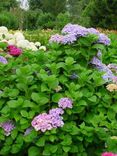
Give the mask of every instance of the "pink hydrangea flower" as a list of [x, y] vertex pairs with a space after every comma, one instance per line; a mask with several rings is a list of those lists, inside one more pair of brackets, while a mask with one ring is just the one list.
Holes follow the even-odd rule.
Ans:
[[117, 156], [117, 154], [116, 154], [109, 152], [105, 152], [101, 154], [103, 155], [101, 156]]
[[17, 56], [21, 55], [22, 51], [21, 49], [13, 45], [9, 45], [8, 47], [8, 51], [10, 55], [15, 56]]
[[37, 131], [41, 130], [40, 131], [44, 132], [48, 130], [50, 130], [54, 128], [61, 127], [65, 124], [64, 123], [62, 119], [63, 119], [61, 115], [65, 112], [60, 108], [54, 108], [50, 110], [48, 114], [46, 113], [44, 113], [40, 114], [33, 119], [32, 123], [31, 123], [35, 130]]
[[66, 97], [65, 98], [61, 98], [58, 103], [58, 106], [62, 108], [62, 109], [71, 108], [73, 107], [72, 104], [73, 103], [72, 100]]

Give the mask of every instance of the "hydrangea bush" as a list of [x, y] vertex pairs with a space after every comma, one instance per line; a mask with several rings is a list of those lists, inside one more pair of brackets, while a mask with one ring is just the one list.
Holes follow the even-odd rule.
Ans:
[[57, 35], [50, 38], [48, 51], [44, 52], [42, 51], [33, 53], [25, 51], [18, 57], [7, 58], [7, 61], [1, 58], [0, 69], [0, 114], [1, 112], [0, 121], [0, 155], [10, 156], [8, 155], [31, 156], [102, 156], [115, 156], [117, 152], [117, 122], [116, 115], [117, 111], [116, 102], [116, 92], [109, 91], [106, 87], [114, 79], [107, 78], [105, 81], [105, 74], [109, 72], [116, 78], [116, 73], [111, 70], [107, 70], [107, 65], [101, 62], [108, 48], [107, 46], [111, 43], [109, 38], [105, 35], [100, 33], [94, 28], [87, 29], [81, 26], [69, 24], [63, 28], [61, 36]]

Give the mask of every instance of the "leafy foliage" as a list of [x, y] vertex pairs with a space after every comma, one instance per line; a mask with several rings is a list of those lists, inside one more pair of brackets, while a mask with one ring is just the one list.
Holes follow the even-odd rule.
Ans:
[[[89, 63], [92, 58], [97, 53], [97, 49], [101, 49], [103, 52], [103, 59], [107, 61], [108, 60], [105, 56], [109, 48], [105, 47], [100, 44], [94, 47], [92, 43], [96, 40], [94, 36], [87, 36], [89, 37], [82, 38], [75, 44], [71, 46], [55, 45], [57, 44], [48, 45], [48, 51], [44, 53], [43, 51], [37, 52], [33, 52], [25, 51], [23, 54], [16, 58], [9, 58], [9, 63], [5, 65], [0, 63], [0, 90], [4, 91], [0, 95], [0, 114], [1, 112], [0, 123], [10, 119], [14, 121], [16, 127], [9, 136], [4, 136], [4, 132], [2, 128], [0, 128], [0, 142], [2, 146], [0, 148], [0, 155], [21, 155], [23, 156], [27, 154], [30, 156], [46, 155], [55, 156], [59, 155], [62, 156], [90, 156], [92, 155], [99, 156], [102, 151], [109, 150], [116, 152], [116, 139], [113, 143], [110, 136], [116, 136], [117, 127], [116, 124], [116, 93], [111, 93], [106, 90], [105, 83], [101, 78], [101, 74], [93, 68]], [[48, 112], [48, 110], [57, 106], [57, 102], [62, 97], [70, 97], [73, 101], [73, 109], [66, 110], [63, 119], [65, 124], [62, 128], [54, 129], [50, 131], [46, 131], [45, 133], [37, 132], [33, 129], [29, 134], [25, 135], [25, 132], [27, 128], [31, 127], [31, 120], [37, 115], [43, 112]], [[55, 92], [58, 85], [62, 88], [59, 92]], [[74, 72], [77, 76], [74, 80], [71, 76]], [[105, 147], [105, 142], [109, 146]]]

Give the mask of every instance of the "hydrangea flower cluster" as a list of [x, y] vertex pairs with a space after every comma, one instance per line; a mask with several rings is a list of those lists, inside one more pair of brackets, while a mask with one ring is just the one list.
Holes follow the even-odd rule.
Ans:
[[104, 154], [103, 152], [101, 156], [117, 156], [117, 154], [116, 154], [109, 152], [104, 152]]
[[71, 108], [72, 108], [72, 100], [68, 98], [61, 98], [58, 103], [58, 106], [62, 108], [62, 109]]
[[13, 45], [9, 45], [8, 47], [8, 51], [10, 55], [15, 56], [17, 56], [21, 55], [22, 51], [21, 49]]
[[109, 64], [108, 67], [110, 69], [117, 73], [117, 65], [115, 64]]
[[0, 62], [4, 64], [7, 64], [8, 63], [5, 57], [1, 56], [0, 57]]
[[117, 84], [109, 84], [106, 86], [107, 90], [111, 91], [109, 92], [117, 91]]
[[71, 44], [75, 42], [79, 37], [83, 37], [88, 35], [89, 34], [94, 34], [98, 36], [99, 38], [97, 42], [97, 43], [101, 43], [105, 45], [109, 45], [111, 41], [110, 40], [105, 34], [101, 33], [97, 30], [94, 28], [86, 28], [82, 26], [75, 24], [68, 24], [62, 29], [61, 33], [62, 31], [62, 35], [56, 34], [51, 36], [50, 41], [50, 43], [54, 42], [62, 44]]
[[51, 110], [50, 109], [49, 114], [45, 113], [40, 114], [34, 118], [32, 122], [32, 126], [34, 127], [36, 131], [40, 131], [39, 130], [43, 132], [47, 131], [45, 130], [50, 130], [54, 128], [61, 127], [64, 125], [63, 120], [62, 122], [62, 117], [59, 115], [63, 113], [63, 110], [59, 110], [59, 108], [56, 108], [56, 110], [54, 109]]
[[0, 124], [0, 127], [4, 129], [5, 135], [8, 136], [12, 133], [11, 132], [15, 127], [12, 121], [10, 120], [5, 122], [4, 122]]
[[47, 113], [44, 113], [40, 114], [33, 119], [32, 123], [31, 123], [35, 130], [37, 131], [41, 130], [39, 131], [45, 132], [46, 130], [50, 130], [54, 128], [61, 127], [64, 125], [63, 119], [62, 115], [64, 114], [64, 110], [62, 109], [68, 108], [72, 108], [72, 103], [71, 99], [67, 98], [61, 98], [58, 103], [59, 108], [54, 108], [50, 110], [49, 111], [48, 115]]

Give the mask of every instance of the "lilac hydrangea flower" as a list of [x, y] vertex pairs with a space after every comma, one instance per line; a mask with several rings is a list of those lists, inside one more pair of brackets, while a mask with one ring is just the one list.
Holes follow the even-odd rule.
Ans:
[[29, 135], [27, 134], [31, 134], [30, 133], [33, 129], [34, 128], [30, 127], [29, 128], [28, 127], [24, 133], [24, 136]]
[[0, 127], [4, 129], [6, 137], [7, 135], [8, 137], [11, 133], [11, 132], [15, 127], [12, 121], [9, 120], [9, 121], [4, 122], [0, 124]]
[[110, 64], [109, 63], [108, 68], [114, 70], [117, 74], [117, 64]]
[[49, 113], [49, 114], [54, 116], [58, 115], [62, 115], [64, 112], [65, 111], [61, 108], [54, 108], [50, 110]]
[[45, 113], [40, 114], [33, 119], [32, 123], [31, 123], [33, 127], [34, 127], [36, 131], [40, 131], [39, 130], [43, 132], [44, 132], [48, 130], [50, 130], [54, 128], [61, 127], [65, 124], [64, 123], [62, 120], [63, 118], [59, 115], [63, 114], [63, 110], [62, 110], [58, 108], [59, 109], [53, 109], [49, 111], [49, 114]]
[[54, 42], [58, 43], [62, 43], [63, 39], [63, 36], [58, 34], [54, 34], [56, 35], [52, 35], [49, 41], [50, 43]]
[[98, 35], [99, 33], [99, 31], [94, 28], [88, 28], [87, 30], [89, 34], [94, 34]]
[[100, 71], [104, 72], [106, 73], [102, 76], [105, 81], [112, 81], [112, 80], [114, 76], [113, 72], [107, 67], [109, 66], [107, 66], [100, 61], [97, 57], [93, 57], [92, 61], [91, 62], [92, 64], [96, 66], [96, 68]]
[[100, 32], [98, 42], [103, 44], [106, 45], [110, 45], [111, 41], [105, 34], [101, 33]]
[[77, 39], [75, 35], [73, 34], [68, 34], [64, 36], [62, 42], [62, 44], [70, 44], [74, 43]]
[[8, 63], [5, 57], [1, 56], [0, 57], [0, 62], [4, 64], [7, 64]]
[[71, 99], [64, 97], [66, 98], [61, 98], [58, 103], [58, 106], [62, 108], [62, 109], [71, 108], [73, 107], [72, 104], [73, 103]]
[[63, 127], [64, 123], [63, 121], [63, 117], [59, 115], [55, 114], [57, 115], [53, 114], [50, 114], [51, 118], [51, 124], [53, 128], [62, 127]]
[[40, 114], [34, 118], [31, 124], [32, 124], [32, 125], [35, 129], [37, 131], [42, 130], [40, 131], [45, 132], [47, 130], [51, 130], [52, 129], [51, 122], [51, 118], [48, 114], [44, 113], [42, 114]]
[[100, 60], [102, 57], [102, 52], [99, 50], [98, 49], [97, 56]]
[[73, 34], [77, 36], [78, 37], [82, 36], [86, 36], [88, 32], [86, 28], [76, 24], [68, 24], [62, 29], [62, 33], [65, 34]]

